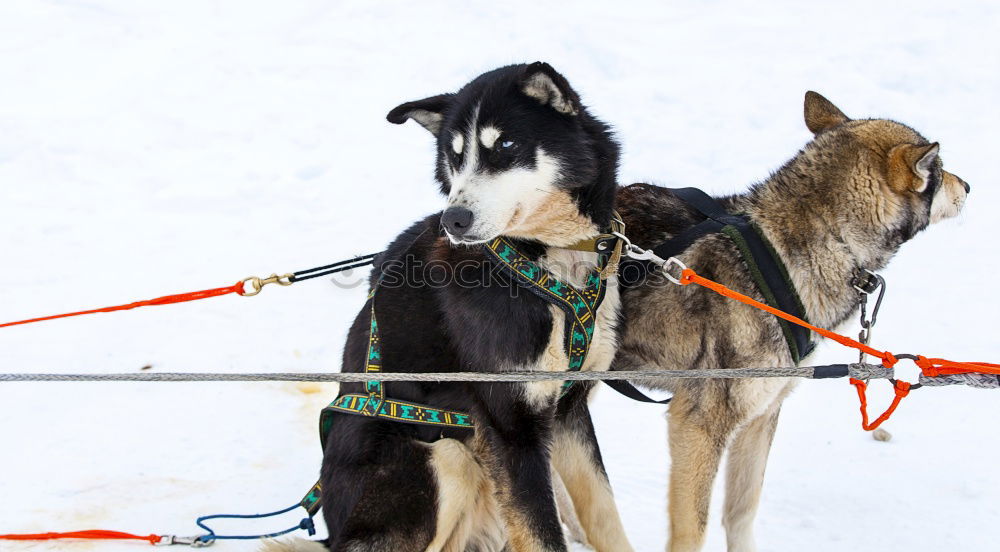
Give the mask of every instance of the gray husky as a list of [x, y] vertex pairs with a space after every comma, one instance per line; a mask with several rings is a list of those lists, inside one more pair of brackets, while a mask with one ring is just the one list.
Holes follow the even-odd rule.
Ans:
[[[859, 294], [851, 283], [863, 271], [883, 268], [900, 246], [930, 224], [959, 214], [970, 187], [956, 176], [943, 170], [938, 146], [904, 124], [882, 119], [851, 120], [821, 95], [809, 91], [805, 99], [805, 121], [816, 138], [772, 176], [743, 194], [716, 199], [731, 213], [746, 213], [782, 260], [808, 320], [821, 327], [836, 328], [858, 312]], [[729, 452], [723, 522], [730, 552], [755, 550], [752, 525], [758, 505], [766, 463], [782, 401], [795, 386], [791, 379], [682, 379], [663, 385], [675, 394], [668, 416], [671, 466], [669, 498], [670, 552], [695, 551], [703, 546], [712, 485], [724, 452]], [[622, 292], [624, 325], [614, 369], [699, 369], [791, 366], [794, 360], [776, 318], [695, 286], [675, 286], [652, 279]], [[618, 192], [617, 208], [624, 218], [629, 238], [640, 247], [652, 248], [705, 218], [666, 189], [637, 183]], [[764, 301], [734, 242], [724, 234], [710, 234], [695, 241], [678, 258], [701, 274]]]

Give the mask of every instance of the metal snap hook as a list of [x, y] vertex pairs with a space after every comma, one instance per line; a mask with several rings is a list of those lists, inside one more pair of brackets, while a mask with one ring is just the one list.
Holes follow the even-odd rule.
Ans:
[[[265, 285], [275, 283], [282, 286], [288, 286], [294, 283], [291, 279], [294, 274], [288, 273], [281, 275], [273, 274], [263, 279], [259, 277], [253, 276], [246, 278], [242, 281], [244, 290], [242, 296], [254, 296], [260, 293]], [[246, 289], [249, 285], [249, 290]]]

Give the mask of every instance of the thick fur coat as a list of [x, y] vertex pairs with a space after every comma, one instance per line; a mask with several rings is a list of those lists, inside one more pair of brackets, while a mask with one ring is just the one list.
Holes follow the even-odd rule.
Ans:
[[[400, 105], [387, 118], [396, 124], [413, 118], [433, 134], [437, 144], [436, 177], [448, 199], [445, 212], [425, 218], [398, 237], [379, 260], [372, 277], [384, 372], [510, 371], [564, 371], [569, 368], [564, 346], [564, 312], [514, 283], [511, 276], [489, 261], [481, 245], [501, 235], [511, 240], [521, 252], [566, 283], [580, 287], [597, 263], [597, 255], [559, 248], [597, 235], [610, 223], [616, 186], [618, 148], [605, 124], [591, 117], [565, 79], [545, 63], [505, 67], [482, 75], [458, 91]], [[386, 396], [472, 414], [475, 431], [407, 424], [373, 417], [338, 414], [329, 433], [321, 474], [323, 515], [330, 532], [328, 549], [343, 552], [515, 552], [563, 551], [567, 549], [554, 498], [553, 469], [565, 484], [588, 540], [600, 551], [631, 551], [618, 517], [586, 405], [591, 385], [573, 385], [560, 401], [561, 381], [530, 383], [386, 382]], [[618, 296], [614, 277], [610, 279], [583, 370], [608, 370], [615, 352]], [[364, 369], [369, 337], [370, 303], [361, 308], [348, 336], [341, 370], [352, 373]], [[308, 550], [316, 544], [272, 544], [273, 550]], [[342, 392], [363, 392], [360, 384], [344, 384]]]
[[[815, 139], [769, 178], [742, 194], [717, 199], [732, 213], [746, 213], [770, 241], [785, 264], [811, 323], [835, 329], [857, 313], [860, 293], [851, 284], [862, 270], [878, 270], [885, 266], [901, 245], [933, 222], [959, 214], [969, 186], [942, 168], [937, 146], [906, 125], [883, 119], [851, 120], [821, 95], [809, 92], [805, 101], [805, 120]], [[663, 385], [675, 394], [669, 410], [670, 482], [670, 551], [699, 551], [704, 540], [712, 485], [724, 453], [728, 452], [724, 518], [730, 552], [755, 550], [752, 527], [759, 500], [765, 467], [781, 404], [794, 385], [792, 379], [679, 379]], [[790, 366], [794, 363], [776, 318], [695, 286], [675, 286], [661, 277], [653, 277], [623, 292], [622, 345], [614, 369], [705, 369]], [[650, 249], [705, 218], [674, 196], [670, 190], [638, 183], [620, 190], [617, 207], [625, 220], [631, 241]], [[736, 246], [727, 236], [716, 234], [700, 238], [678, 258], [701, 275], [764, 301]]]

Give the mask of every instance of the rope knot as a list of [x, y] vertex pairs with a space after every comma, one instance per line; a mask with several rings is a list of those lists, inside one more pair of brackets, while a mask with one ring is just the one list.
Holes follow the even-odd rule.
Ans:
[[887, 368], [893, 368], [898, 362], [898, 358], [894, 356], [891, 352], [887, 351], [881, 356], [882, 364]]
[[931, 360], [919, 354], [914, 362], [921, 370], [924, 375], [930, 377], [936, 377], [941, 375], [941, 371], [934, 364]]
[[301, 520], [298, 527], [299, 529], [307, 531], [309, 536], [315, 535], [316, 531], [313, 519], [310, 517], [306, 517]]

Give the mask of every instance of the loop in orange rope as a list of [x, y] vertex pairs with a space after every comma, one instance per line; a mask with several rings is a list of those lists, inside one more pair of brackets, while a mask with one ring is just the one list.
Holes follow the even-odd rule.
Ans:
[[892, 415], [903, 398], [907, 396], [911, 388], [911, 384], [904, 381], [894, 381], [895, 396], [888, 409], [873, 422], [869, 423], [866, 394], [867, 384], [859, 379], [851, 378], [850, 383], [856, 387], [861, 405], [860, 409], [862, 416], [862, 426], [864, 430], [871, 431], [877, 428]]

